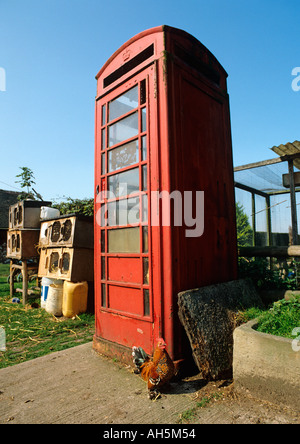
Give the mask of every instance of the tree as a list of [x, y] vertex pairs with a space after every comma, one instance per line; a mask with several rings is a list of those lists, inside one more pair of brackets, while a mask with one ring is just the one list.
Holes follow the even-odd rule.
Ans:
[[86, 216], [93, 216], [94, 212], [94, 199], [74, 199], [70, 197], [65, 197], [64, 195], [65, 200], [59, 203], [55, 203], [51, 206], [60, 210], [61, 215], [72, 214], [72, 213], [85, 215]]
[[250, 225], [247, 214], [245, 212], [243, 205], [238, 202], [236, 204], [236, 212], [237, 234], [237, 238], [238, 246], [242, 247], [245, 246], [252, 246], [252, 243], [253, 231]]
[[43, 200], [41, 195], [31, 186], [34, 184], [36, 184], [35, 179], [33, 172], [30, 168], [26, 167], [20, 167], [21, 171], [23, 171], [19, 174], [15, 176], [21, 179], [14, 182], [16, 183], [20, 183], [20, 185], [22, 189], [26, 188], [28, 190], [26, 191], [22, 191], [18, 196], [18, 200], [32, 199], [33, 200]]

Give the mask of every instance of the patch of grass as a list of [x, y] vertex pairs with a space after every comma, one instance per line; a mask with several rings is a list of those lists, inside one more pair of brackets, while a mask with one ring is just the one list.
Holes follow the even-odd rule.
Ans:
[[267, 333], [292, 339], [293, 337], [292, 333], [295, 327], [300, 327], [300, 298], [294, 298], [288, 301], [283, 299], [274, 303], [271, 309], [264, 313], [259, 317], [258, 322], [257, 330], [261, 332]]
[[[9, 284], [6, 283], [9, 272], [9, 265], [0, 264], [0, 326], [5, 330], [6, 338], [6, 352], [0, 352], [0, 369], [16, 364], [56, 351], [62, 350], [91, 341], [94, 333], [94, 315], [87, 313], [81, 314], [74, 319], [61, 318], [57, 318], [47, 313], [44, 309], [38, 308], [31, 308], [31, 303], [25, 306], [22, 303], [18, 304], [12, 303], [9, 293]], [[16, 284], [15, 287], [21, 287], [23, 284]]]
[[0, 263], [0, 276], [2, 276], [8, 273], [9, 271], [9, 264], [4, 264]]
[[268, 310], [264, 310], [253, 308], [239, 314], [245, 323], [252, 319], [256, 318], [258, 319], [257, 330], [261, 332], [293, 339], [294, 337], [292, 333], [295, 328], [300, 326], [300, 297], [292, 297], [289, 301], [283, 299], [273, 303], [272, 307]]
[[[10, 267], [9, 264], [0, 264], [0, 304], [1, 304], [3, 300], [7, 300], [11, 297], [9, 295], [10, 291], [10, 287], [8, 282], [7, 284], [7, 279], [9, 275], [9, 271]], [[15, 283], [15, 289], [17, 288], [21, 288], [23, 284], [19, 283]]]
[[9, 274], [9, 270], [10, 268], [9, 264], [1, 264], [0, 262], [0, 284], [5, 283], [7, 283], [7, 278]]
[[221, 392], [216, 392], [209, 395], [205, 396], [199, 401], [196, 402], [194, 407], [188, 409], [182, 413], [177, 421], [178, 424], [186, 424], [190, 423], [196, 418], [198, 414], [200, 409], [207, 407], [212, 401], [216, 401], [222, 399], [223, 397], [223, 393]]

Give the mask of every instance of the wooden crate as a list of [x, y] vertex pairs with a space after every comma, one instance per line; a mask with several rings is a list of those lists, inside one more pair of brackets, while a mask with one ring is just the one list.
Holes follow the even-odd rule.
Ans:
[[15, 259], [20, 260], [26, 259], [35, 258], [39, 256], [38, 250], [39, 236], [40, 230], [11, 230], [7, 231], [7, 257], [11, 259]]
[[85, 281], [94, 281], [94, 268], [93, 264], [94, 256], [92, 249], [60, 247], [62, 248], [50, 248], [41, 250], [38, 275], [40, 277], [44, 277], [67, 280], [72, 282]]
[[40, 228], [40, 210], [42, 206], [51, 206], [51, 202], [42, 201], [38, 201], [24, 200], [10, 206], [9, 209], [9, 229], [35, 229]]
[[79, 215], [69, 215], [67, 216], [61, 216], [57, 218], [41, 222], [40, 243], [40, 247], [45, 248], [70, 247], [94, 249], [93, 218]]

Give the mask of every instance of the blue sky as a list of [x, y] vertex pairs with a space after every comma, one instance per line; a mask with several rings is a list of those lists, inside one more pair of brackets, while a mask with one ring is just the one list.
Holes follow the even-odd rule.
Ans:
[[300, 65], [299, 35], [300, 5], [299, 0], [150, 0], [110, 0], [0, 0], [0, 66], [6, 73], [6, 91], [0, 91], [0, 188], [14, 190], [16, 177], [20, 166], [28, 166], [35, 172], [36, 188], [45, 199], [58, 199], [64, 196], [81, 198], [93, 196], [94, 166], [94, 103], [96, 88], [95, 75], [113, 52], [134, 35], [146, 29], [164, 24], [183, 29], [196, 37], [214, 54], [229, 74], [228, 83], [230, 97], [234, 166], [275, 157], [269, 147], [300, 139], [299, 126], [300, 93], [292, 90], [292, 70]]

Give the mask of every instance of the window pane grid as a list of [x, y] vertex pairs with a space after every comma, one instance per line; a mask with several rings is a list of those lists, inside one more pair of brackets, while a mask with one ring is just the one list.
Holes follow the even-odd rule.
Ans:
[[116, 122], [108, 126], [108, 147], [111, 147], [117, 144], [125, 141], [129, 139], [138, 135], [139, 131], [138, 118], [139, 114], [137, 110], [136, 112], [128, 116], [124, 117]]
[[138, 85], [135, 86], [119, 96], [108, 103], [108, 121], [111, 122], [117, 119], [138, 107]]
[[134, 87], [112, 100], [104, 104], [101, 109], [101, 150], [104, 151], [101, 157], [101, 175], [105, 176], [107, 193], [102, 206], [103, 215], [107, 220], [101, 231], [101, 280], [104, 281], [101, 286], [102, 294], [101, 306], [106, 310], [110, 310], [109, 304], [108, 259], [116, 254], [122, 257], [139, 257], [141, 261], [141, 279], [142, 317], [151, 317], [150, 268], [148, 229], [148, 156], [148, 143], [147, 80], [143, 79]]

